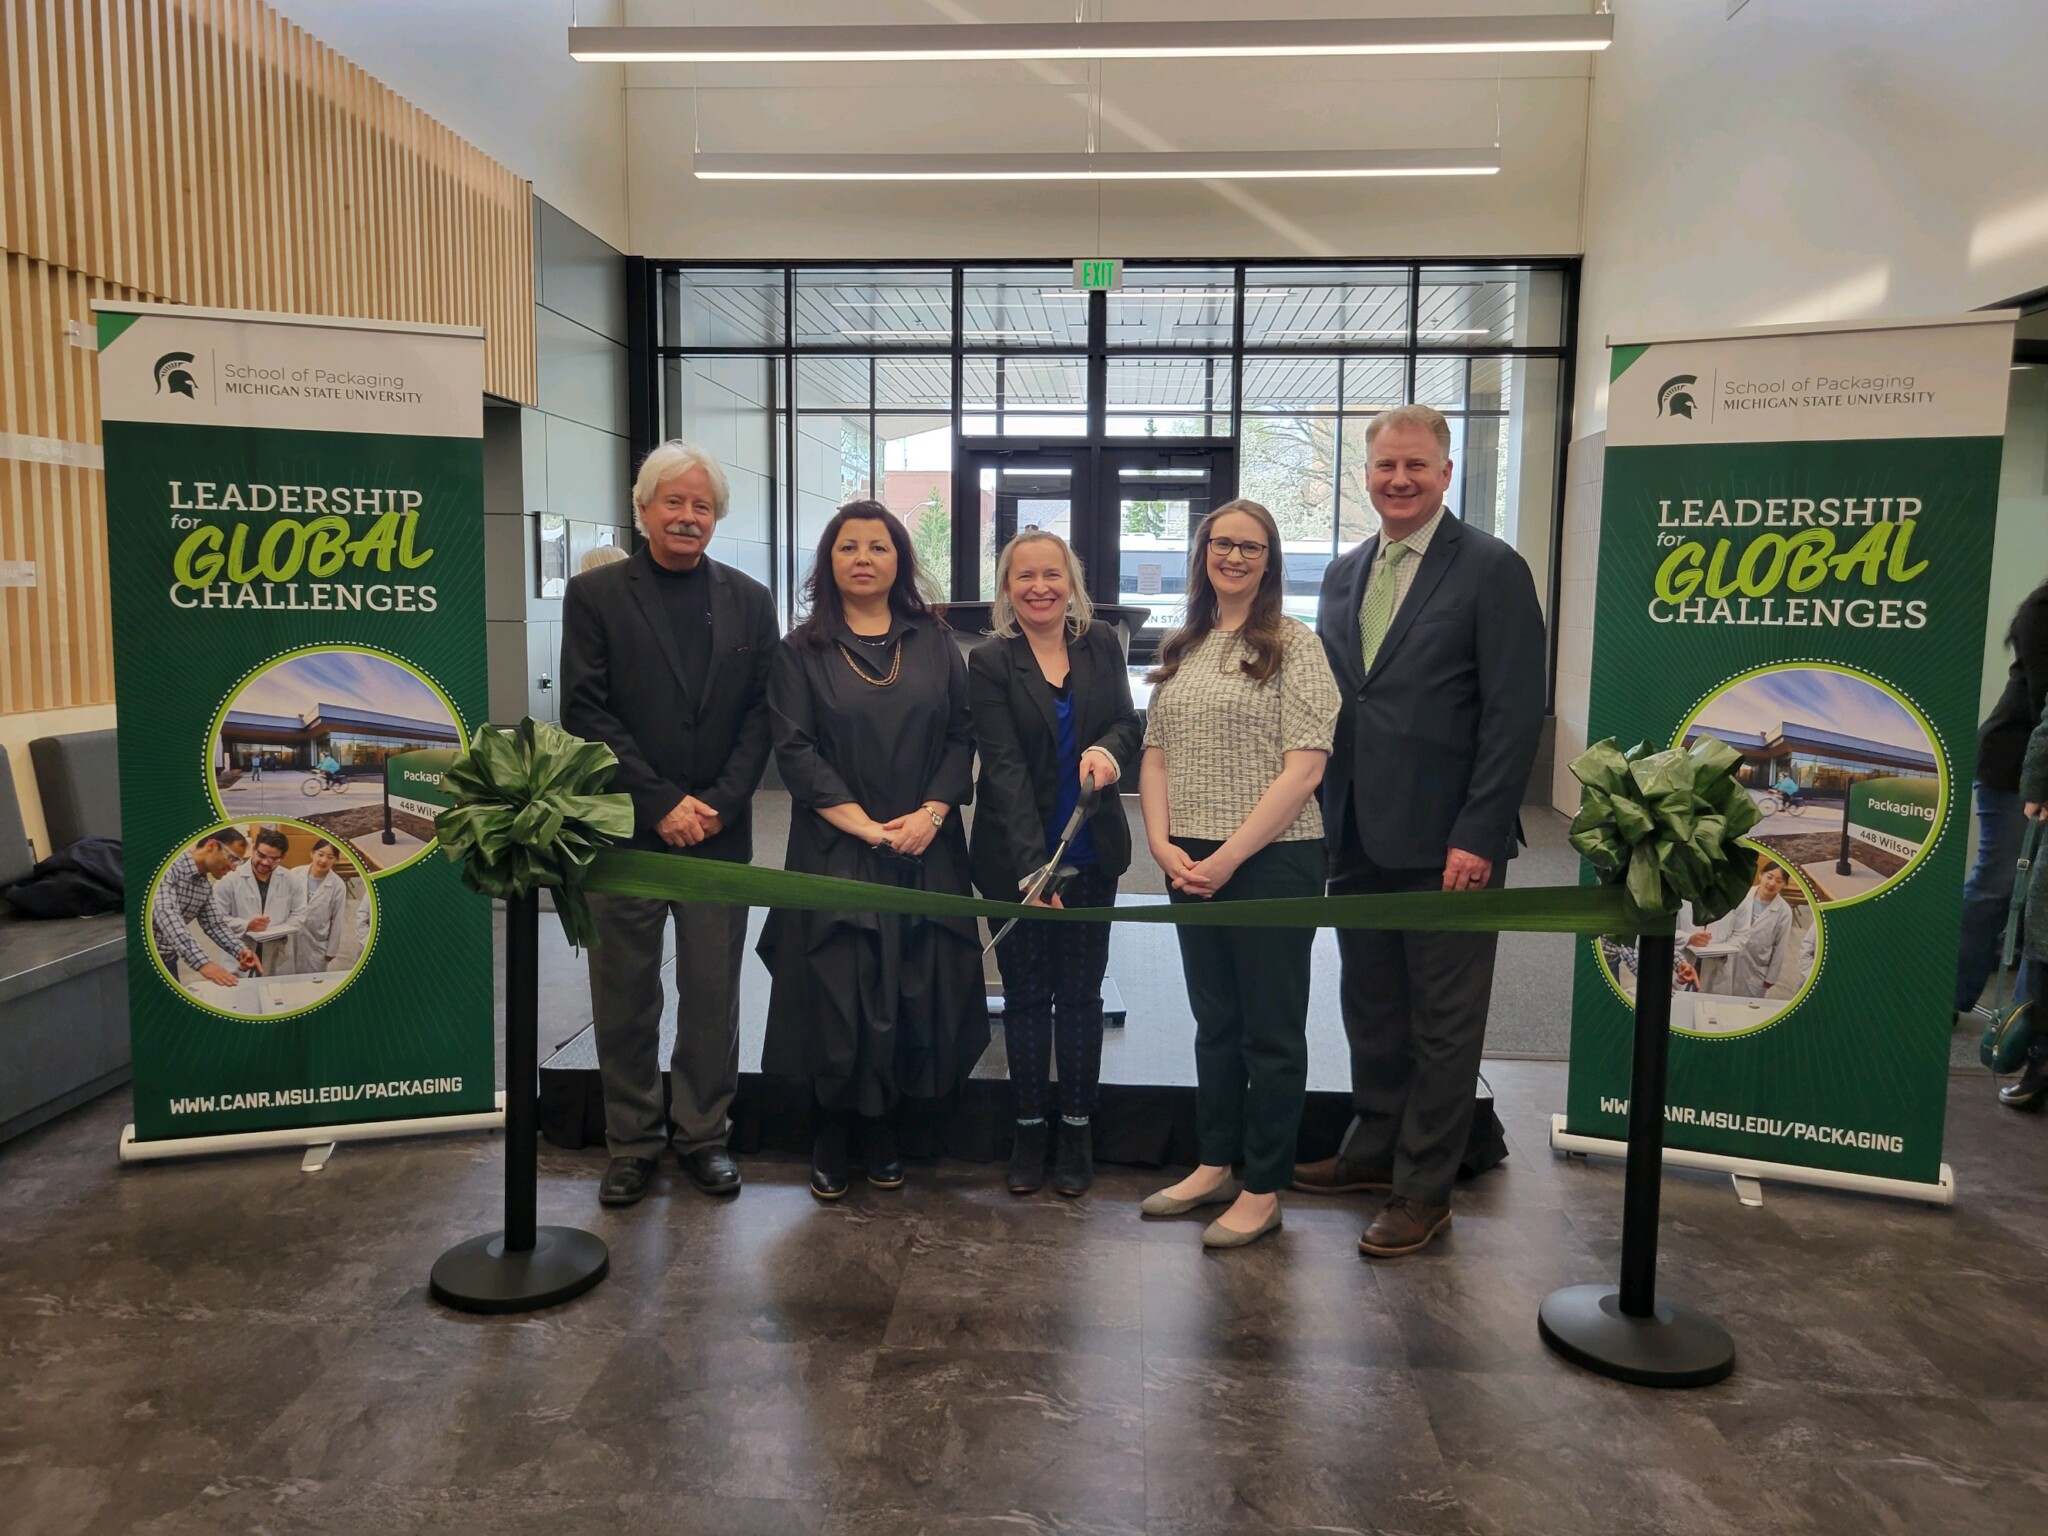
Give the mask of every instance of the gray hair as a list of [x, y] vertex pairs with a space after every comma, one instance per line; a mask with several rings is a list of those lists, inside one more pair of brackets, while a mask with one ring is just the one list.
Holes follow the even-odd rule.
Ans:
[[579, 563], [578, 575], [629, 558], [626, 550], [616, 545], [603, 545], [592, 548], [584, 555]]
[[642, 462], [633, 488], [633, 499], [636, 510], [645, 509], [663, 482], [694, 469], [703, 469], [711, 483], [715, 520], [723, 520], [728, 512], [729, 488], [726, 476], [717, 459], [704, 450], [678, 439], [672, 439], [653, 449]]
[[1449, 424], [1443, 414], [1429, 406], [1421, 404], [1405, 404], [1382, 411], [1369, 419], [1365, 435], [1366, 444], [1369, 452], [1381, 430], [1390, 427], [1417, 427], [1430, 431], [1438, 443], [1441, 457], [1450, 458], [1452, 439]]
[[992, 633], [1001, 638], [1015, 638], [1020, 632], [1017, 617], [1008, 590], [1014, 554], [1021, 544], [1047, 542], [1057, 546], [1065, 568], [1070, 594], [1066, 622], [1070, 634], [1077, 639], [1086, 633], [1092, 621], [1093, 607], [1085, 589], [1085, 574], [1081, 561], [1066, 540], [1051, 530], [1029, 527], [1018, 531], [1005, 546], [997, 564], [992, 612]]

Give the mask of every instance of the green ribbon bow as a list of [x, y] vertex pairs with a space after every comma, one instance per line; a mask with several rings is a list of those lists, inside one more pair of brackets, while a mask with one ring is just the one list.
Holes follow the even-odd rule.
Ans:
[[510, 732], [483, 725], [440, 780], [455, 803], [436, 817], [436, 831], [444, 855], [461, 864], [464, 884], [488, 897], [507, 898], [545, 886], [555, 889], [557, 911], [571, 946], [595, 945], [596, 933], [580, 877], [598, 850], [633, 833], [632, 803], [628, 795], [601, 793], [618, 763], [608, 746], [579, 739], [555, 725], [527, 718]]
[[1643, 912], [1669, 914], [1689, 900], [1695, 922], [1710, 923], [1737, 905], [1751, 886], [1751, 871], [1735, 858], [1736, 841], [1760, 820], [1760, 811], [1735, 774], [1741, 755], [1711, 735], [1702, 735], [1690, 749], [1651, 750], [1643, 743], [1623, 752], [1612, 737], [1593, 745], [1569, 766], [1582, 785], [1582, 805], [1570, 828], [1570, 844], [1611, 884], [1624, 884], [1632, 903]]

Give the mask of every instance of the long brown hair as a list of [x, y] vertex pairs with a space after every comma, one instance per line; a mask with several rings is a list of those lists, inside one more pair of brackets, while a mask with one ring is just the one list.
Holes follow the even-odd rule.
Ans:
[[1218, 621], [1218, 603], [1207, 569], [1208, 539], [1220, 518], [1235, 513], [1250, 516], [1260, 524], [1268, 547], [1264, 567], [1239, 639], [1243, 654], [1239, 662], [1240, 671], [1261, 684], [1272, 678], [1284, 661], [1283, 623], [1284, 558], [1278, 525], [1267, 507], [1241, 497], [1212, 510], [1197, 528], [1190, 554], [1184, 622], [1160, 645], [1157, 664], [1146, 680], [1156, 686], [1171, 680], [1187, 656], [1213, 632]]
[[897, 570], [888, 595], [891, 613], [899, 619], [930, 618], [944, 629], [944, 618], [920, 595], [918, 563], [910, 537], [900, 519], [881, 502], [857, 499], [839, 507], [821, 534], [811, 570], [801, 589], [808, 615], [792, 629], [791, 636], [814, 646], [826, 646], [843, 618], [843, 601], [832, 571], [832, 550], [845, 524], [855, 519], [882, 522], [896, 550]]

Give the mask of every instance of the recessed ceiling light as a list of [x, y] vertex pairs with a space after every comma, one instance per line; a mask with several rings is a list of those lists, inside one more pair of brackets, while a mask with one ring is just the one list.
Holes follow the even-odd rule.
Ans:
[[[784, 154], [698, 153], [691, 172], [697, 179], [804, 181], [1050, 181], [1282, 179], [1400, 177], [1497, 174], [1500, 168], [1498, 147], [1446, 150], [1184, 151], [1149, 153], [995, 154]], [[1201, 297], [1228, 297], [1202, 289]]]
[[1298, 20], [723, 27], [570, 27], [569, 52], [581, 62], [693, 64], [1006, 60], [1101, 58], [1224, 58], [1600, 51], [1613, 42], [1611, 14]]

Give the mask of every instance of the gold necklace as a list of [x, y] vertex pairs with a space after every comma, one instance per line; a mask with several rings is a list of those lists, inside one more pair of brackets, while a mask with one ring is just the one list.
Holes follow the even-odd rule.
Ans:
[[902, 652], [902, 642], [900, 636], [891, 648], [892, 664], [886, 677], [879, 679], [874, 678], [858, 663], [853, 654], [843, 642], [835, 641], [836, 645], [849, 667], [865, 682], [874, 687], [890, 687], [897, 681], [900, 671]]

